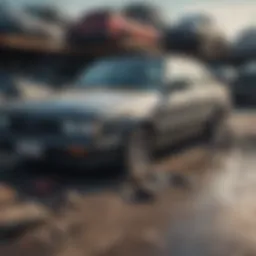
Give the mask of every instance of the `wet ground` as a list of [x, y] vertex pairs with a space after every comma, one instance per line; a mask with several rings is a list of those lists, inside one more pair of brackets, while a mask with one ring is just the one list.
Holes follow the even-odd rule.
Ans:
[[[45, 203], [53, 213], [49, 222], [41, 226], [25, 232], [16, 239], [3, 242], [0, 246], [0, 255], [10, 256], [23, 255], [58, 255], [62, 256], [99, 255], [171, 255], [189, 255], [187, 250], [180, 250], [186, 245], [190, 252], [195, 251], [193, 255], [201, 255], [202, 250], [209, 241], [213, 241], [213, 227], [208, 225], [216, 218], [215, 212], [223, 208], [230, 209], [237, 203], [237, 186], [242, 192], [249, 182], [253, 184], [254, 178], [253, 171], [256, 161], [256, 133], [255, 129], [256, 121], [256, 111], [240, 111], [235, 113], [232, 119], [232, 126], [235, 132], [236, 138], [234, 146], [230, 151], [215, 154], [202, 144], [198, 143], [187, 149], [182, 148], [172, 151], [172, 156], [163, 158], [158, 164], [160, 170], [181, 175], [186, 179], [175, 178], [170, 180], [169, 185], [155, 201], [149, 201], [135, 202], [127, 200], [118, 180], [106, 175], [99, 181], [98, 177], [75, 176], [63, 173], [49, 177], [47, 184], [51, 184], [45, 191], [53, 190], [51, 194], [34, 195], [34, 187], [38, 174], [33, 175], [23, 172], [12, 174], [2, 168], [2, 180], [11, 181], [16, 188], [31, 199]], [[69, 194], [69, 200], [64, 202], [63, 191]], [[197, 240], [193, 240], [189, 234], [193, 234], [197, 232]], [[207, 228], [202, 232], [201, 225]], [[203, 241], [201, 246], [198, 241]], [[235, 227], [234, 222], [230, 226]], [[208, 236], [203, 235], [207, 231]], [[202, 239], [207, 236], [208, 240]]]

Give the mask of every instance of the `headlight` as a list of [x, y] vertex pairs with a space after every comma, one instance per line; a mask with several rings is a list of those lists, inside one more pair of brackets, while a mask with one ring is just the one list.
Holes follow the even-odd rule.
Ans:
[[10, 123], [10, 118], [9, 117], [4, 115], [0, 115], [0, 129], [7, 128], [9, 127]]
[[88, 135], [95, 135], [99, 133], [101, 129], [101, 125], [97, 122], [81, 122], [71, 121], [67, 121], [63, 123], [63, 127], [62, 128], [64, 133], [68, 134], [81, 135], [79, 134]]

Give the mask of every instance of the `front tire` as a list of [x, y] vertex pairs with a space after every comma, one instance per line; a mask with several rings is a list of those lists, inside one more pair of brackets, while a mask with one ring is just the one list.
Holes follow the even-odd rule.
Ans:
[[147, 128], [140, 127], [131, 132], [128, 138], [124, 152], [123, 160], [124, 164], [125, 174], [125, 184], [135, 193], [140, 192], [152, 195], [156, 195], [159, 188], [159, 184], [156, 173], [154, 169], [154, 136], [152, 132]]

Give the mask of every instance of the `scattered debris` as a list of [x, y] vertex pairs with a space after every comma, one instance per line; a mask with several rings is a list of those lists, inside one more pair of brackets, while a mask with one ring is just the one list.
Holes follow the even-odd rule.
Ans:
[[66, 205], [68, 208], [77, 209], [83, 205], [83, 199], [82, 195], [75, 191], [68, 191], [66, 195]]
[[50, 214], [48, 210], [47, 210], [42, 206], [38, 204], [32, 203], [28, 203], [26, 204], [16, 204], [8, 207], [4, 207], [0, 212], [0, 236], [3, 236], [12, 232], [26, 229], [26, 228], [34, 226], [45, 223], [50, 216]]

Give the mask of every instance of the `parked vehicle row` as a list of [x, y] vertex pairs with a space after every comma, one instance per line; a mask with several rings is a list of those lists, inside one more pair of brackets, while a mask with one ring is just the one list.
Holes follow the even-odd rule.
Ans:
[[141, 4], [133, 4], [126, 7], [121, 11], [117, 12], [110, 10], [98, 10], [85, 15], [78, 22], [73, 25], [68, 33], [68, 41], [72, 44], [86, 44], [91, 41], [95, 42], [112, 41], [118, 42], [127, 39], [138, 40], [138, 38], [147, 42], [151, 42], [152, 45], [160, 45], [167, 50], [174, 51], [176, 50], [184, 52], [193, 53], [200, 56], [208, 57], [217, 57], [227, 53], [228, 44], [224, 35], [211, 18], [207, 16], [199, 14], [179, 20], [175, 25], [169, 26], [166, 22], [158, 9], [152, 6]]
[[169, 51], [175, 51], [188, 52], [204, 58], [211, 59], [221, 58], [224, 56], [237, 59], [248, 58], [255, 54], [255, 27], [250, 27], [242, 31], [236, 42], [228, 42], [223, 32], [217, 25], [214, 19], [207, 15], [199, 13], [182, 17], [175, 23], [169, 24], [165, 19], [164, 13], [154, 5], [147, 4], [138, 2], [129, 4], [117, 10], [111, 9], [100, 9], [92, 10], [83, 14], [76, 20], [68, 20], [59, 11], [47, 6], [31, 6], [29, 5], [22, 9], [14, 9], [6, 4], [1, 4], [0, 9], [1, 14], [0, 21], [0, 35], [21, 35], [29, 38], [34, 37], [66, 43], [75, 48], [79, 45], [86, 48], [90, 42], [97, 42], [104, 43], [108, 42], [116, 44], [125, 40], [136, 41], [153, 45], [158, 45], [163, 46]]
[[56, 10], [44, 7], [29, 6], [23, 9], [14, 10], [3, 5], [0, 8], [1, 13], [0, 24], [0, 35], [19, 35], [27, 37], [38, 37], [45, 40], [61, 41], [75, 48], [78, 46], [84, 48], [88, 47], [88, 44], [94, 43], [105, 44], [108, 42], [117, 45], [125, 40], [135, 41], [144, 45], [152, 45], [164, 47], [168, 50], [177, 50], [185, 52], [191, 52], [201, 56], [209, 58], [216, 57], [226, 54], [226, 50], [228, 46], [225, 37], [210, 17], [199, 14], [194, 15], [183, 18], [175, 24], [168, 24], [164, 17], [164, 14], [155, 6], [143, 3], [134, 3], [123, 7], [118, 10], [110, 9], [96, 9], [83, 14], [76, 20], [65, 20]]

